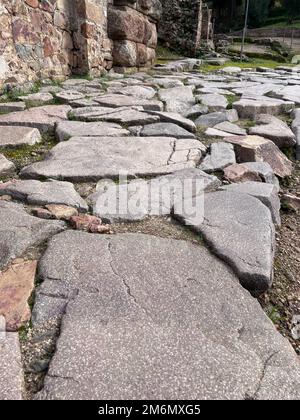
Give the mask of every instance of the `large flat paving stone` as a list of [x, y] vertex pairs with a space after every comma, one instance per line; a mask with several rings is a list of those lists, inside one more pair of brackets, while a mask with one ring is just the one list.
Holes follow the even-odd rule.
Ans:
[[211, 255], [204, 247], [187, 242], [136, 234], [101, 236], [69, 231], [53, 238], [40, 264], [40, 274], [44, 281], [37, 295], [33, 320], [35, 326], [43, 326], [53, 319], [62, 318], [60, 336], [43, 388], [35, 398], [42, 400], [106, 399], [110, 400], [145, 399], [300, 399], [300, 364], [288, 341], [278, 333], [257, 302], [240, 286], [236, 277], [226, 265]]
[[147, 181], [139, 179], [129, 183], [115, 184], [112, 180], [109, 184], [103, 180], [98, 183], [96, 193], [92, 194], [89, 199], [93, 207], [93, 213], [102, 219], [111, 223], [120, 222], [130, 222], [144, 219], [149, 216], [161, 216], [170, 215], [174, 212], [182, 213], [182, 203], [185, 199], [194, 197], [204, 191], [206, 192], [216, 190], [221, 184], [218, 178], [207, 174], [198, 169], [186, 169], [173, 174], [164, 176]]
[[295, 106], [295, 102], [289, 102], [278, 99], [275, 99], [267, 97], [254, 97], [252, 98], [243, 98], [233, 104], [233, 108], [238, 112], [240, 118], [248, 119], [256, 119], [260, 114], [278, 115], [291, 112]]
[[99, 107], [101, 106], [96, 107], [85, 107], [73, 110], [71, 114], [72, 118], [76, 120], [89, 122], [102, 121], [110, 122], [114, 123], [130, 125], [142, 125], [161, 121], [159, 117], [143, 111], [143, 107], [123, 107], [117, 108]]
[[21, 147], [27, 145], [33, 145], [37, 143], [41, 142], [42, 138], [40, 133], [38, 129], [34, 128], [27, 127], [9, 126], [0, 126], [0, 148], [8, 148]]
[[121, 94], [127, 96], [132, 96], [136, 98], [147, 100], [154, 98], [156, 94], [156, 90], [149, 86], [125, 86], [127, 87], [123, 87], [120, 89], [116, 88], [116, 92], [117, 94]]
[[72, 183], [52, 180], [47, 182], [42, 182], [35, 180], [14, 180], [0, 185], [0, 196], [5, 195], [9, 195], [17, 200], [23, 201], [31, 205], [37, 205], [41, 206], [49, 204], [60, 204], [77, 208], [81, 211], [85, 211], [89, 208], [86, 203], [76, 191]]
[[272, 216], [273, 223], [278, 226], [281, 226], [280, 209], [281, 205], [280, 200], [278, 194], [278, 187], [270, 183], [264, 183], [260, 182], [248, 181], [249, 182], [244, 182], [228, 185], [221, 187], [222, 190], [227, 191], [245, 194], [248, 194], [258, 199], [269, 208]]
[[204, 94], [197, 96], [198, 101], [202, 103], [202, 105], [204, 105], [208, 107], [211, 112], [218, 112], [222, 111], [226, 109], [229, 103], [226, 97], [222, 95], [214, 93], [210, 93], [208, 94]]
[[278, 118], [270, 115], [266, 115], [262, 114], [257, 119], [257, 125], [249, 128], [249, 135], [256, 135], [272, 140], [279, 148], [290, 147], [296, 144], [295, 136], [292, 130], [288, 126], [287, 124]]
[[237, 274], [242, 285], [256, 295], [264, 292], [272, 285], [273, 277], [273, 268], [275, 241], [275, 230], [269, 209], [256, 198], [248, 195], [235, 192], [221, 191], [205, 194], [204, 201], [204, 220], [177, 214], [176, 217], [202, 235], [215, 254], [228, 263]]
[[19, 338], [18, 333], [7, 333], [3, 335], [0, 329], [0, 400], [22, 400], [23, 384], [24, 380], [23, 375]]
[[137, 98], [130, 96], [114, 94], [109, 94], [94, 98], [95, 101], [99, 103], [99, 105], [104, 106], [115, 108], [121, 107], [125, 107], [140, 106], [145, 110], [162, 111], [163, 109], [163, 105], [161, 101], [155, 100], [149, 100], [145, 99]]
[[46, 132], [53, 131], [56, 123], [63, 121], [68, 119], [68, 114], [72, 108], [67, 105], [47, 105], [49, 106], [38, 107], [32, 108], [24, 111], [18, 112], [14, 112], [4, 115], [0, 115], [0, 126], [23, 126], [37, 128], [42, 132]]
[[57, 124], [56, 129], [56, 136], [59, 141], [64, 141], [68, 140], [72, 137], [77, 136], [91, 137], [98, 136], [124, 136], [129, 135], [129, 131], [123, 128], [119, 125], [114, 123], [98, 122], [93, 122], [89, 123], [77, 121], [65, 121]]
[[19, 99], [25, 103], [27, 107], [34, 107], [53, 104], [54, 98], [52, 94], [48, 92], [37, 92], [39, 93], [35, 93], [24, 96], [20, 96]]
[[196, 126], [213, 127], [223, 122], [233, 122], [231, 123], [238, 121], [238, 116], [237, 111], [232, 109], [233, 110], [229, 110], [222, 112], [213, 112], [208, 114], [202, 115], [198, 118], [197, 118], [195, 122]]
[[178, 113], [182, 115], [188, 111], [196, 102], [193, 94], [193, 90], [192, 86], [184, 86], [182, 87], [178, 87], [166, 89], [160, 89], [158, 93], [160, 100], [164, 102], [167, 112]]
[[[149, 136], [152, 137], [169, 137], [187, 139], [195, 138], [195, 135], [183, 128], [175, 124], [171, 123], [166, 123], [162, 122], [160, 123], [156, 123], [147, 125], [138, 130], [140, 136], [145, 137]], [[135, 127], [132, 128], [135, 129]]]
[[196, 167], [202, 157], [201, 143], [192, 139], [178, 139], [166, 137], [75, 137], [66, 142], [60, 143], [51, 150], [44, 161], [25, 167], [20, 174], [22, 178], [50, 178], [77, 181], [85, 181], [98, 180], [105, 177], [114, 178], [119, 176], [120, 171], [126, 171], [129, 177], [142, 176], [150, 176], [167, 174], [183, 169]]
[[196, 126], [194, 122], [189, 119], [184, 117], [178, 113], [168, 112], [150, 111], [148, 112], [152, 114], [160, 117], [161, 122], [173, 123], [191, 132], [196, 132]]
[[9, 202], [0, 201], [0, 268], [2, 268], [12, 260], [23, 255], [30, 247], [40, 244], [53, 235], [62, 231], [65, 227], [64, 222], [51, 221], [47, 221], [30, 216], [21, 205]]
[[234, 150], [233, 146], [223, 142], [213, 143], [210, 148], [210, 154], [205, 157], [200, 166], [200, 169], [208, 173], [211, 173], [215, 171], [220, 171], [229, 166], [236, 163], [236, 159]]

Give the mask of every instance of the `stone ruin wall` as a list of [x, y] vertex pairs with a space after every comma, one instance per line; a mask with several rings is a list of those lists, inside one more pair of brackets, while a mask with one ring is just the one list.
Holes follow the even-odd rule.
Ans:
[[100, 75], [114, 65], [118, 67], [142, 67], [151, 65], [155, 58], [155, 51], [157, 40], [156, 24], [161, 11], [161, 5], [159, 0], [6, 0], [0, 0], [0, 87], [35, 81], [41, 79], [61, 79], [73, 74], [83, 74]]
[[108, 18], [108, 35], [113, 41], [113, 58], [114, 66], [121, 68], [141, 68], [151, 66], [155, 60], [155, 52], [157, 45], [157, 24], [161, 15], [161, 2], [158, 0], [115, 0], [109, 9]]
[[159, 26], [159, 38], [163, 44], [173, 48], [179, 52], [185, 53], [185, 55], [196, 56], [197, 52], [202, 44], [211, 44], [212, 36], [212, 18], [211, 11], [203, 0], [162, 0], [163, 12], [161, 23]]

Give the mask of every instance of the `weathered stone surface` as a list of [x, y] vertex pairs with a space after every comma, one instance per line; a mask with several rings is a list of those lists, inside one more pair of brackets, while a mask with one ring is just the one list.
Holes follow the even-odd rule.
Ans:
[[60, 102], [68, 104], [73, 103], [71, 102], [81, 100], [86, 97], [85, 96], [84, 94], [75, 90], [65, 90], [55, 94], [55, 96]]
[[36, 128], [43, 132], [53, 131], [55, 124], [61, 121], [67, 120], [67, 114], [71, 111], [71, 107], [67, 105], [49, 105], [47, 106], [34, 108], [20, 112], [15, 112], [5, 115], [0, 115], [0, 126], [24, 126]]
[[21, 205], [4, 201], [0, 201], [0, 268], [2, 268], [12, 260], [23, 255], [26, 251], [28, 249], [34, 245], [38, 245], [53, 235], [62, 231], [65, 227], [64, 223], [55, 221], [46, 221], [30, 216]]
[[178, 113], [182, 115], [186, 113], [195, 103], [195, 99], [193, 93], [193, 88], [190, 86], [185, 86], [181, 87], [177, 87], [168, 89], [163, 89], [159, 90], [158, 94], [161, 101], [165, 103], [167, 112], [173, 112]]
[[238, 164], [236, 163], [225, 168], [224, 171], [224, 178], [228, 181], [232, 183], [236, 183], [249, 181], [262, 182], [262, 180], [260, 176], [257, 172], [256, 170], [252, 170], [248, 168], [242, 164]]
[[11, 332], [18, 331], [24, 324], [30, 320], [31, 313], [28, 302], [34, 287], [35, 276], [37, 264], [37, 261], [32, 261], [16, 260], [7, 270], [0, 272], [0, 312], [2, 316], [4, 316], [6, 323], [6, 330]]
[[243, 165], [244, 166], [250, 170], [257, 173], [259, 175], [263, 182], [269, 183], [275, 185], [279, 191], [280, 187], [278, 178], [275, 176], [274, 172], [271, 167], [267, 162], [244, 162]]
[[149, 111], [149, 113], [155, 115], [159, 116], [160, 120], [163, 122], [173, 123], [191, 132], [196, 132], [196, 126], [194, 122], [189, 119], [184, 117], [177, 113], [167, 112]]
[[278, 115], [282, 113], [287, 113], [292, 111], [295, 106], [294, 102], [289, 102], [271, 98], [265, 97], [258, 97], [254, 99], [243, 98], [233, 104], [233, 108], [238, 112], [240, 118], [244, 118], [256, 119], [259, 115], [263, 114]]
[[173, 174], [153, 179], [149, 181], [141, 180], [135, 180], [127, 184], [119, 184], [117, 185], [113, 182], [100, 181], [97, 187], [97, 192], [90, 196], [89, 200], [92, 204], [94, 214], [111, 223], [141, 220], [149, 216], [162, 216], [180, 212], [182, 199], [192, 197], [197, 193], [216, 190], [221, 184], [217, 177], [209, 175], [198, 169], [186, 169]]
[[65, 121], [57, 124], [56, 131], [56, 136], [59, 141], [64, 141], [68, 140], [72, 137], [77, 136], [83, 136], [88, 137], [93, 136], [124, 136], [129, 135], [129, 131], [123, 128], [119, 125], [114, 123], [100, 122], [91, 122], [89, 123], [77, 121]]
[[26, 96], [20, 96], [19, 99], [25, 103], [27, 107], [44, 106], [52, 103], [54, 99], [53, 95], [50, 93], [45, 93], [37, 92], [39, 93], [30, 94]]
[[160, 101], [156, 100], [149, 100], [137, 98], [127, 95], [109, 94], [111, 95], [105, 95], [94, 98], [95, 101], [99, 103], [99, 105], [106, 107], [116, 108], [123, 107], [130, 107], [137, 106], [141, 107], [145, 110], [162, 111], [163, 109], [163, 105]]
[[215, 126], [214, 125], [214, 129], [220, 130], [228, 133], [240, 136], [242, 135], [246, 135], [247, 133], [247, 131], [239, 126], [228, 121], [227, 121], [220, 123]]
[[229, 111], [221, 112], [217, 112], [204, 115], [200, 116], [195, 122], [196, 126], [214, 127], [217, 124], [227, 121], [231, 122], [235, 122], [238, 121], [238, 115], [236, 111], [234, 110], [227, 110]]
[[204, 200], [204, 222], [199, 223], [195, 218], [190, 219], [184, 215], [178, 217], [191, 226], [195, 231], [200, 233], [216, 255], [217, 255], [229, 264], [237, 274], [242, 285], [247, 289], [256, 295], [264, 292], [271, 286], [273, 278], [273, 267], [275, 240], [275, 231], [270, 212], [260, 201], [255, 198], [248, 195], [221, 191], [205, 194]]
[[237, 74], [241, 73], [242, 69], [240, 67], [236, 66], [232, 66], [230, 67], [225, 67], [220, 71], [223, 73], [232, 75], [233, 74]]
[[229, 166], [237, 162], [236, 161], [235, 154], [233, 146], [223, 142], [213, 143], [210, 148], [210, 154], [206, 156], [200, 166], [200, 169], [208, 173], [222, 170], [228, 166]]
[[0, 400], [22, 400], [23, 382], [24, 382], [20, 346], [18, 333], [6, 333], [5, 335], [0, 331]]
[[267, 162], [269, 164], [276, 175], [283, 178], [292, 174], [293, 166], [292, 164], [273, 142], [262, 137], [256, 136], [247, 136], [243, 137], [230, 137], [224, 138], [224, 141], [234, 144], [235, 150], [237, 157], [237, 161], [242, 163], [245, 162]]
[[211, 112], [217, 112], [225, 110], [227, 108], [228, 104], [226, 97], [218, 94], [212, 94], [214, 93], [210, 94], [205, 94], [198, 96], [197, 97], [198, 101], [202, 103], [202, 105], [204, 105], [208, 107]]
[[72, 183], [60, 181], [54, 181], [42, 182], [35, 180], [29, 180], [21, 181], [13, 180], [15, 181], [10, 181], [4, 184], [0, 184], [0, 196], [9, 195], [15, 199], [20, 200], [32, 205], [62, 204], [68, 206], [74, 207], [82, 211], [87, 211], [88, 207], [86, 203], [75, 190]]
[[171, 123], [156, 123], [154, 124], [150, 124], [143, 127], [142, 128], [140, 132], [140, 136], [165, 137], [169, 137], [187, 139], [195, 138], [194, 134], [175, 124]]
[[6, 176], [12, 174], [15, 170], [16, 169], [14, 164], [3, 156], [4, 155], [0, 154], [0, 176]]
[[205, 114], [209, 114], [209, 110], [207, 106], [201, 104], [197, 104], [193, 106], [184, 113], [183, 116], [187, 118], [197, 118]]
[[72, 117], [78, 120], [83, 121], [104, 121], [122, 124], [132, 125], [145, 124], [159, 122], [160, 120], [159, 116], [144, 112], [142, 107], [137, 107], [129, 108], [123, 107], [119, 108], [95, 107], [88, 107], [76, 109], [72, 111]]
[[24, 111], [26, 108], [26, 104], [23, 102], [9, 102], [7, 103], [0, 103], [0, 113], [7, 113], [20, 111]]
[[178, 170], [195, 167], [201, 159], [201, 143], [192, 139], [177, 139], [165, 137], [119, 137], [75, 137], [66, 142], [60, 143], [51, 150], [44, 161], [38, 162], [23, 169], [20, 174], [22, 178], [50, 178], [77, 181], [97, 180], [107, 177], [115, 178], [119, 176], [120, 171], [126, 171], [129, 177], [168, 174]]
[[156, 85], [162, 88], [169, 89], [167, 88], [182, 87], [183, 85], [183, 83], [179, 80], [172, 78], [164, 77], [160, 77], [162, 78], [154, 78], [149, 80], [149, 84], [150, 82], [152, 85]]
[[[37, 395], [37, 399], [72, 399], [152, 399], [154, 394], [157, 399], [298, 399], [300, 392], [300, 370], [297, 357], [286, 340], [278, 333], [257, 302], [239, 285], [236, 276], [219, 260], [214, 258], [204, 247], [191, 243], [136, 234], [109, 236], [99, 236], [69, 231], [52, 239], [40, 266], [40, 273], [44, 281], [37, 296], [33, 317], [34, 325], [41, 325], [56, 317], [63, 317], [60, 335], [43, 390]], [[257, 202], [267, 211], [258, 200], [248, 197]]]
[[273, 222], [275, 225], [280, 226], [281, 224], [280, 211], [280, 207], [281, 207], [277, 189], [274, 185], [260, 182], [255, 182], [247, 181], [249, 182], [244, 182], [225, 186], [221, 187], [222, 190], [232, 192], [244, 194], [248, 194], [258, 199], [267, 207], [268, 207], [271, 213]]
[[278, 97], [284, 100], [289, 101], [295, 102], [298, 105], [300, 105], [300, 86], [296, 86], [294, 85], [292, 86], [285, 86], [281, 88], [276, 90], [275, 95], [276, 93], [276, 97]]
[[5, 126], [0, 126], [0, 148], [4, 148], [8, 147], [10, 148], [14, 147], [18, 147], [26, 145], [33, 145], [40, 142], [42, 139], [41, 135], [38, 129], [34, 128], [26, 127]]
[[133, 96], [136, 98], [143, 99], [145, 100], [154, 98], [156, 94], [156, 90], [151, 87], [147, 86], [127, 86], [116, 90], [116, 93], [128, 96]]
[[207, 136], [220, 137], [224, 138], [225, 137], [229, 137], [234, 136], [236, 135], [227, 132], [218, 130], [219, 129], [211, 128], [207, 128], [207, 131], [206, 129], [205, 133]]
[[250, 127], [249, 134], [253, 135], [257, 135], [271, 140], [280, 148], [293, 146], [296, 144], [295, 135], [285, 122], [273, 116], [263, 114], [258, 117], [256, 121], [258, 125], [254, 127]]

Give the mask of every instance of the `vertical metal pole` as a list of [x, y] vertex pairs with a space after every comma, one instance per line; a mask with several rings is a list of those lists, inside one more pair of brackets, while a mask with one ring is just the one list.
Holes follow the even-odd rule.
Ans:
[[291, 42], [291, 50], [293, 48], [294, 34], [294, 28], [292, 29]]
[[244, 49], [246, 34], [247, 29], [248, 25], [249, 7], [250, 0], [247, 0], [246, 7], [245, 19], [245, 23], [243, 33], [242, 44], [241, 49], [241, 53], [240, 58], [242, 61], [244, 53]]

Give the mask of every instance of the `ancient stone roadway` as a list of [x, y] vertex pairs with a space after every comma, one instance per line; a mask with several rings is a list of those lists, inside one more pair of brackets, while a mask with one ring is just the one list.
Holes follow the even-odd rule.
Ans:
[[[59, 86], [44, 85], [39, 93], [28, 95], [13, 103], [1, 98], [0, 109], [0, 354], [0, 399], [300, 399], [300, 360], [286, 339], [279, 334], [255, 298], [272, 286], [276, 228], [280, 226], [279, 180], [292, 175], [293, 166], [281, 149], [300, 147], [300, 69], [280, 68], [275, 70], [230, 68], [213, 74], [199, 72], [197, 60], [186, 60], [157, 67], [149, 72], [126, 76], [112, 73], [101, 80], [70, 79]], [[195, 217], [185, 211], [197, 198], [205, 211]], [[178, 188], [187, 180], [202, 181], [196, 192]], [[106, 206], [107, 201], [121, 203], [127, 190], [125, 210]], [[175, 182], [168, 196], [159, 194], [160, 189]], [[118, 179], [120, 173], [134, 180], [129, 186]], [[133, 214], [132, 202], [139, 203], [139, 211]], [[286, 124], [287, 116], [294, 118], [292, 128]], [[153, 211], [156, 205], [162, 210], [159, 215]], [[177, 206], [180, 198], [185, 206]]]

